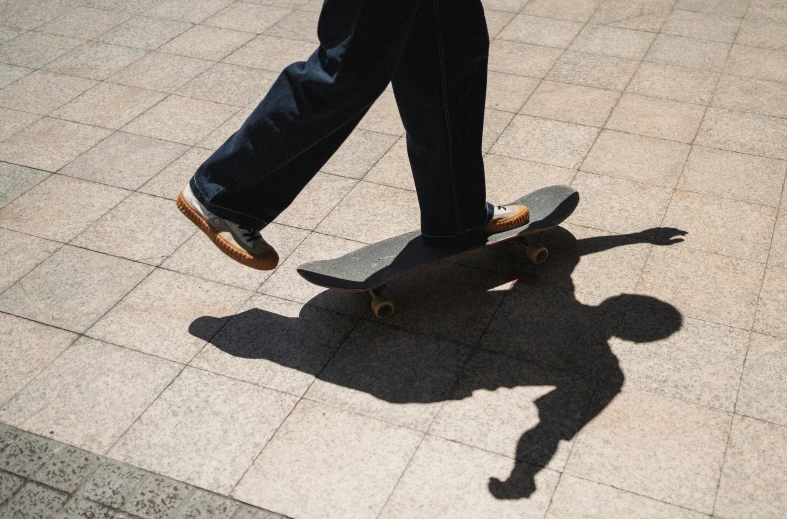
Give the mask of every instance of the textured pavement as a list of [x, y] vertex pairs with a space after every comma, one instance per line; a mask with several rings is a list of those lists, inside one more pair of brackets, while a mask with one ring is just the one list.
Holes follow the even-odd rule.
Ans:
[[570, 183], [582, 193], [578, 211], [560, 228], [539, 238], [551, 250], [551, 261], [536, 268], [516, 245], [504, 245], [397, 280], [385, 290], [399, 307], [393, 319], [377, 322], [368, 310], [369, 296], [326, 292], [301, 280], [294, 269], [305, 261], [335, 256], [418, 227], [418, 208], [393, 95], [387, 90], [334, 158], [264, 235], [283, 258], [276, 272], [257, 272], [229, 261], [179, 213], [173, 200], [197, 166], [241, 124], [283, 67], [313, 51], [320, 0], [4, 0], [0, 10], [0, 517], [262, 518], [283, 516], [304, 518], [787, 518], [787, 0], [485, 0], [491, 42], [485, 145], [489, 201], [505, 203], [546, 184]]

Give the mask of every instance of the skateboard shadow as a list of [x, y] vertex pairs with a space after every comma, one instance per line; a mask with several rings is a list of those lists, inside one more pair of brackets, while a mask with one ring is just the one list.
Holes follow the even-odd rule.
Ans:
[[[471, 347], [453, 342], [412, 339], [413, 334], [393, 329], [383, 334], [374, 324], [363, 321], [352, 330], [352, 338], [338, 349], [325, 343], [336, 343], [337, 321], [326, 322], [323, 299], [337, 296], [335, 292], [323, 292], [301, 309], [299, 317], [289, 317], [255, 307], [231, 317], [218, 333], [213, 333], [227, 317], [200, 317], [193, 322], [189, 331], [234, 358], [262, 359], [331, 384], [364, 393], [386, 402], [398, 404], [461, 402], [478, 391], [531, 386], [554, 387], [534, 401], [540, 421], [521, 436], [516, 447], [516, 463], [507, 481], [489, 478], [489, 490], [497, 499], [519, 499], [529, 497], [536, 489], [535, 476], [546, 466], [563, 466], [567, 455], [560, 442], [570, 440], [614, 399], [621, 389], [625, 378], [609, 345], [613, 337], [640, 344], [665, 339], [682, 327], [682, 316], [674, 306], [649, 296], [622, 293], [591, 305], [577, 300], [571, 276], [582, 257], [615, 248], [647, 242], [662, 246], [678, 243], [684, 231], [664, 227], [626, 235], [591, 237], [577, 240], [570, 232], [560, 227], [545, 234], [554, 259], [544, 266], [530, 268], [530, 274], [542, 279], [532, 287], [518, 282], [497, 311], [479, 343]], [[452, 418], [463, 427], [444, 428], [442, 436], [460, 440], [456, 429], [471, 430], [479, 442], [495, 434], [493, 420], [476, 420], [468, 427], [460, 423], [466, 418], [460, 408]], [[484, 273], [485, 283], [469, 283], [471, 300], [490, 297], [490, 290], [500, 285], [504, 275]], [[521, 247], [498, 247], [496, 254], [520, 254], [515, 263], [525, 258]], [[428, 290], [437, 296], [442, 289], [438, 283]], [[341, 296], [364, 298], [369, 296], [342, 293]], [[338, 334], [343, 340], [351, 329]], [[406, 308], [400, 318], [407, 320]], [[520, 405], [512, 406], [512, 416]]]

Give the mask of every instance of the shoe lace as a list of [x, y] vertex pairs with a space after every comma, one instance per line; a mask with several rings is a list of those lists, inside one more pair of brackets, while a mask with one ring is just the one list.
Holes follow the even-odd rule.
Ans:
[[243, 231], [242, 235], [246, 240], [247, 242], [252, 243], [262, 240], [262, 236], [258, 231], [251, 228], [239, 226], [239, 230]]

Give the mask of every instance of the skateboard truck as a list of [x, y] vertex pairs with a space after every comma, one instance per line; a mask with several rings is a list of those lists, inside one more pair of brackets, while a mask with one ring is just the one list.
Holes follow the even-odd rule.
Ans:
[[384, 288], [384, 286], [368, 290], [368, 292], [372, 297], [371, 308], [376, 317], [380, 319], [384, 319], [392, 316], [395, 311], [394, 303], [380, 294]]
[[545, 263], [549, 256], [549, 252], [547, 248], [538, 242], [531, 242], [528, 236], [521, 236], [513, 242], [526, 247], [526, 256], [533, 264], [540, 265]]

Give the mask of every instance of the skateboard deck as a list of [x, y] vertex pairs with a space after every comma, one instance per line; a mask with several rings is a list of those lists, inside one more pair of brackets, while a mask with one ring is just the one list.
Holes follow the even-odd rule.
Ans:
[[[297, 270], [302, 277], [313, 284], [327, 288], [353, 292], [369, 291], [378, 299], [374, 291], [393, 280], [412, 271], [490, 246], [510, 240], [520, 238], [556, 227], [572, 214], [579, 202], [579, 193], [571, 187], [558, 185], [543, 188], [528, 194], [511, 203], [526, 205], [530, 211], [530, 221], [526, 224], [507, 231], [489, 235], [484, 243], [468, 245], [458, 245], [447, 247], [427, 247], [419, 231], [404, 234], [366, 246], [337, 258], [303, 263]], [[532, 243], [528, 256], [536, 262], [540, 253], [545, 258], [546, 248]]]

